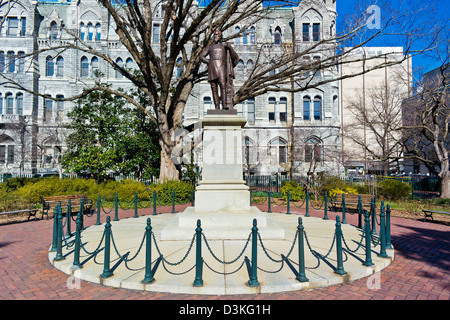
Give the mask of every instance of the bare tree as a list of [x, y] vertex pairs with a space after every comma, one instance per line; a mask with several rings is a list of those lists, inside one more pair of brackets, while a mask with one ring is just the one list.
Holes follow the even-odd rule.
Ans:
[[[86, 88], [82, 93], [63, 100], [75, 100], [93, 90], [105, 90], [125, 99], [145, 112], [157, 125], [160, 133], [161, 159], [160, 180], [178, 179], [179, 172], [171, 157], [172, 152], [178, 142], [173, 136], [175, 131], [182, 127], [182, 115], [194, 85], [206, 78], [206, 73], [201, 67], [199, 55], [212, 41], [212, 35], [215, 30], [224, 31], [226, 41], [242, 35], [235, 32], [234, 25], [251, 26], [261, 20], [270, 18], [276, 8], [299, 6], [300, 1], [284, 1], [268, 2], [260, 0], [217, 0], [201, 1], [205, 5], [200, 8], [196, 0], [167, 0], [161, 1], [145, 0], [133, 1], [129, 0], [119, 1], [99, 0], [100, 4], [106, 9], [121, 43], [128, 51], [137, 65], [138, 74], [118, 65], [108, 54], [80, 38], [77, 31], [64, 29], [73, 39], [29, 54], [31, 56], [46, 50], [62, 50], [74, 49], [96, 55], [117, 70], [137, 88], [150, 97], [152, 108], [146, 109], [130, 94], [97, 84]], [[417, 40], [416, 34], [424, 35], [422, 18], [428, 9], [413, 1], [403, 1], [394, 9], [387, 0], [377, 2], [383, 10], [383, 18], [377, 27], [368, 31], [367, 25], [374, 14], [366, 10], [370, 4], [356, 8], [354, 18], [350, 19], [342, 32], [324, 31], [320, 39], [307, 45], [297, 43], [296, 39], [291, 46], [284, 45], [262, 44], [258, 46], [258, 57], [253, 70], [249, 76], [236, 91], [233, 103], [238, 103], [265, 93], [279, 91], [296, 92], [318, 87], [326, 83], [338, 80], [338, 76], [315, 78], [314, 74], [336, 70], [337, 61], [354, 62], [351, 52], [384, 35], [400, 37], [404, 40], [405, 56], [426, 50], [433, 46], [433, 41], [424, 44], [418, 49], [414, 46]], [[25, 87], [3, 74], [4, 83], [41, 96], [42, 94]], [[306, 55], [313, 55], [321, 52], [322, 60], [307, 63], [301, 58]], [[153, 22], [160, 23], [159, 35], [154, 35]], [[373, 66], [372, 69], [382, 68], [393, 61]], [[313, 3], [324, 5], [322, 0], [309, 0]], [[173, 77], [177, 68], [181, 70], [178, 78]], [[152, 43], [155, 36], [158, 43]]]

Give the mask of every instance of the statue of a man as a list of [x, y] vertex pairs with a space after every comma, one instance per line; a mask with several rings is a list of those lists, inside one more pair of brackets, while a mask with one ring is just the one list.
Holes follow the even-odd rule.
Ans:
[[[220, 30], [216, 30], [213, 35], [214, 43], [207, 48], [200, 56], [200, 60], [208, 65], [208, 80], [211, 86], [213, 96], [213, 100], [215, 105], [215, 109], [220, 109], [220, 101], [222, 101], [223, 110], [224, 109], [228, 110], [233, 109], [233, 102], [234, 91], [233, 87], [234, 71], [234, 67], [238, 64], [239, 57], [233, 49], [230, 44], [221, 42], [222, 38], [222, 34]], [[219, 98], [219, 87], [220, 89], [220, 100]], [[205, 58], [209, 55], [209, 59]]]

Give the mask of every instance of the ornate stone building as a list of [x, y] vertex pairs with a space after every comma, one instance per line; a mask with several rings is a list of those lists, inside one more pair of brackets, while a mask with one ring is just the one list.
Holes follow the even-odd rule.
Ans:
[[[22, 84], [24, 90], [8, 88], [5, 84], [0, 86], [0, 173], [34, 173], [57, 170], [67, 131], [61, 126], [68, 121], [67, 114], [74, 102], [56, 101], [48, 98], [69, 97], [80, 93], [83, 88], [92, 84], [97, 80], [108, 83], [114, 87], [131, 88], [131, 84], [123, 79], [119, 73], [97, 56], [74, 49], [57, 49], [73, 38], [69, 31], [77, 32], [82, 39], [128, 68], [134, 68], [134, 62], [119, 40], [107, 12], [95, 0], [63, 1], [31, 1], [25, 0], [8, 9], [4, 4], [0, 11], [2, 26], [0, 36], [0, 69], [4, 78], [10, 78]], [[334, 81], [307, 91], [267, 93], [235, 106], [238, 111], [248, 122], [244, 129], [244, 142], [245, 170], [257, 175], [280, 174], [304, 175], [309, 172], [327, 171], [337, 173], [342, 171], [340, 156], [340, 117], [338, 101], [338, 82]], [[298, 7], [273, 11], [269, 17], [244, 30], [233, 30], [242, 32], [242, 36], [234, 39], [233, 46], [241, 58], [235, 70], [236, 74], [235, 87], [254, 68], [259, 50], [263, 47], [268, 48], [275, 54], [283, 50], [300, 51], [324, 38], [330, 38], [336, 33], [336, 0], [304, 0]], [[206, 81], [195, 86], [184, 113], [185, 124], [189, 125], [199, 121], [213, 104], [210, 86]], [[303, 56], [306, 61], [316, 61], [333, 56], [333, 49], [325, 46], [317, 49], [317, 54]], [[312, 74], [312, 81], [332, 79], [339, 73], [336, 67]], [[201, 152], [196, 152], [196, 160], [201, 167]], [[152, 29], [158, 31], [157, 18]], [[50, 47], [55, 49], [51, 51], [43, 50]], [[33, 96], [30, 91], [40, 92]], [[155, 46], [159, 40], [154, 37]]]

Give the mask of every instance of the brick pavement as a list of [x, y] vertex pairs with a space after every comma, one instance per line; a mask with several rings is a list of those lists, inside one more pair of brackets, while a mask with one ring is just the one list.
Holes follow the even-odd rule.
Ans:
[[[179, 300], [183, 299], [194, 300], [307, 300], [450, 300], [450, 227], [435, 223], [391, 217], [391, 235], [392, 243], [395, 248], [395, 260], [379, 274], [379, 285], [374, 289], [369, 289], [366, 278], [349, 283], [306, 291], [251, 295], [215, 296], [202, 296], [145, 292], [107, 287], [82, 281], [79, 289], [70, 289], [67, 285], [68, 276], [54, 268], [48, 260], [48, 249], [51, 244], [53, 220], [42, 220], [4, 225], [0, 225], [0, 300], [7, 300]], [[356, 224], [356, 215], [347, 215], [347, 223]], [[134, 215], [132, 211], [120, 212], [120, 219]], [[95, 224], [95, 216], [85, 220], [85, 226]], [[314, 210], [309, 213], [313, 216], [323, 216], [323, 212]], [[151, 210], [141, 209], [138, 215], [151, 214]], [[158, 213], [169, 212], [171, 208], [158, 208]], [[304, 214], [304, 210], [295, 208], [293, 214]], [[335, 213], [329, 213], [329, 219], [335, 219]], [[182, 205], [176, 211], [183, 211]], [[268, 209], [262, 206], [261, 211]]]

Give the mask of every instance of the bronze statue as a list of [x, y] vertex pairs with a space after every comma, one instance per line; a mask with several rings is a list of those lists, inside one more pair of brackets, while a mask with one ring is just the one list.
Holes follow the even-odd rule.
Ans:
[[[213, 100], [215, 105], [215, 109], [220, 109], [220, 102], [221, 100], [223, 109], [228, 110], [233, 110], [233, 102], [234, 90], [233, 86], [234, 72], [234, 67], [238, 64], [239, 57], [233, 49], [230, 44], [221, 42], [222, 38], [222, 33], [218, 29], [214, 33], [214, 43], [209, 46], [200, 56], [200, 60], [208, 65], [208, 80], [211, 86], [213, 96]], [[218, 90], [220, 87], [220, 100]], [[209, 55], [209, 59], [205, 58]]]

